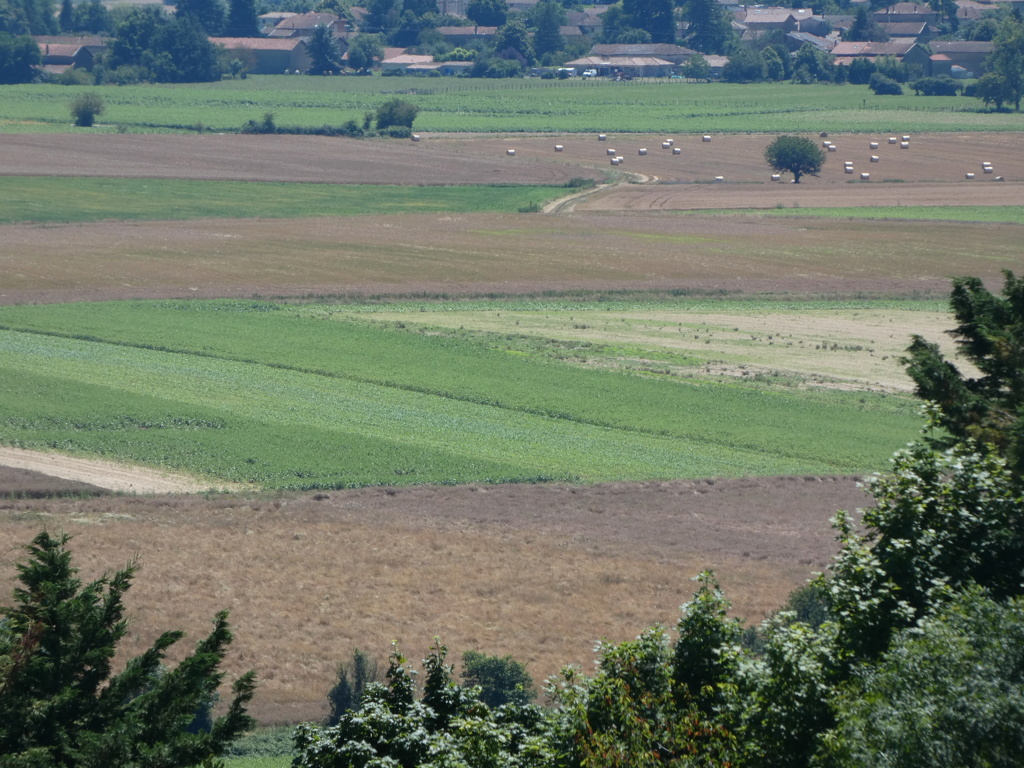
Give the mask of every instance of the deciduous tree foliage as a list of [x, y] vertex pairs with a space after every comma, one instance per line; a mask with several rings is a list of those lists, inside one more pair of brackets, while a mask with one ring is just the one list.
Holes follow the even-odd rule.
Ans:
[[766, 161], [771, 168], [780, 172], [788, 172], [793, 174], [795, 183], [799, 183], [801, 176], [807, 174], [817, 176], [826, 160], [825, 152], [812, 140], [806, 137], [788, 136], [778, 136], [765, 148], [764, 157]]
[[20, 586], [14, 592], [14, 606], [3, 608], [0, 624], [0, 764], [7, 768], [21, 767], [114, 768], [189, 768], [221, 753], [232, 740], [253, 725], [245, 708], [255, 689], [255, 676], [250, 672], [235, 681], [229, 711], [215, 721], [208, 732], [187, 733], [196, 711], [214, 695], [223, 678], [220, 666], [232, 637], [224, 611], [216, 616], [212, 633], [197, 644], [195, 651], [173, 668], [164, 669], [166, 651], [184, 636], [181, 632], [165, 632], [144, 655], [131, 660], [120, 674], [111, 674], [115, 648], [130, 627], [124, 616], [123, 597], [136, 573], [135, 563], [84, 586], [77, 577], [67, 545], [69, 537], [41, 532], [28, 547], [29, 561], [18, 565]]
[[30, 82], [35, 75], [35, 67], [41, 63], [41, 56], [39, 47], [31, 36], [25, 35], [14, 37], [6, 33], [0, 32], [0, 84], [9, 84]]
[[315, 27], [313, 33], [304, 43], [307, 53], [310, 57], [311, 63], [307, 73], [313, 75], [324, 75], [333, 73], [341, 69], [341, 52], [331, 31], [327, 25], [320, 24]]

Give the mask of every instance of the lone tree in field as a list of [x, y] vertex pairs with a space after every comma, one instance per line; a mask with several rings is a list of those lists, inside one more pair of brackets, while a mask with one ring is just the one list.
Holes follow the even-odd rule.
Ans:
[[105, 103], [101, 96], [93, 92], [89, 92], [76, 97], [68, 107], [77, 127], [92, 127], [96, 117], [103, 113], [105, 109]]
[[778, 137], [771, 142], [765, 150], [764, 155], [766, 161], [773, 170], [792, 173], [794, 177], [794, 183], [799, 183], [801, 176], [807, 174], [817, 176], [826, 160], [825, 152], [813, 140], [803, 137], [783, 135]]
[[166, 667], [166, 651], [183, 636], [183, 632], [165, 632], [146, 653], [129, 661], [122, 672], [111, 675], [116, 646], [129, 630], [122, 601], [136, 570], [135, 563], [83, 586], [71, 561], [66, 534], [53, 536], [43, 531], [28, 545], [29, 560], [17, 566], [20, 586], [14, 590], [14, 607], [0, 607], [0, 766], [72, 768], [89, 766], [187, 768], [212, 761], [239, 735], [254, 725], [245, 708], [255, 689], [254, 672], [243, 675], [233, 685], [234, 696], [224, 715], [211, 722], [209, 729], [189, 733], [197, 712], [208, 706], [223, 679], [220, 664], [232, 639], [225, 611], [215, 617], [213, 631], [196, 645], [195, 651], [173, 667]]

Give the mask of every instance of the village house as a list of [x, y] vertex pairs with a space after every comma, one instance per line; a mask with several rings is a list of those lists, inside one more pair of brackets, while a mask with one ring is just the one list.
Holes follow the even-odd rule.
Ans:
[[937, 67], [941, 70], [947, 67], [951, 69], [955, 67], [962, 68], [965, 72], [964, 76], [980, 76], [987, 71], [986, 60], [992, 52], [994, 47], [992, 41], [944, 41], [934, 40], [929, 44], [934, 55], [946, 57], [937, 61]]
[[696, 51], [675, 44], [659, 43], [648, 43], [646, 44], [599, 44], [592, 47], [589, 52], [589, 56], [609, 59], [625, 57], [634, 58], [656, 58], [672, 64], [679, 65], [685, 64]]
[[348, 34], [346, 23], [335, 14], [310, 12], [308, 13], [296, 14], [282, 20], [269, 32], [268, 36], [274, 38], [307, 38], [312, 36], [317, 26], [327, 26], [336, 38], [345, 38]]
[[294, 72], [307, 72], [313, 62], [306, 51], [305, 38], [233, 38], [215, 37], [210, 39], [212, 43], [222, 47], [245, 64], [247, 72], [251, 74], [280, 74]]
[[879, 24], [922, 21], [928, 24], [934, 24], [938, 22], [938, 14], [928, 5], [905, 2], [896, 4], [872, 13], [873, 20]]

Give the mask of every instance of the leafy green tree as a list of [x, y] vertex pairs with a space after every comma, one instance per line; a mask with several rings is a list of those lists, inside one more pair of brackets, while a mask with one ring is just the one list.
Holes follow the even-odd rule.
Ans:
[[337, 725], [330, 729], [310, 724], [300, 725], [295, 734], [296, 751], [295, 768], [413, 768], [426, 765], [483, 768], [536, 768], [552, 764], [552, 756], [545, 739], [546, 719], [540, 707], [508, 705], [492, 710], [478, 699], [479, 690], [463, 688], [454, 681], [453, 668], [446, 663], [447, 648], [437, 641], [423, 664], [425, 676], [421, 698], [417, 700], [416, 671], [409, 669], [405, 658], [396, 649], [391, 653], [386, 685], [371, 683], [366, 686], [359, 708], [343, 714]]
[[137, 67], [144, 78], [157, 82], [206, 82], [220, 79], [220, 64], [217, 50], [194, 17], [188, 14], [172, 17], [166, 16], [161, 9], [152, 7], [139, 7], [131, 10], [117, 26], [110, 48], [108, 68]]
[[383, 58], [384, 50], [384, 43], [381, 35], [364, 33], [358, 35], [351, 40], [348, 51], [348, 65], [355, 70], [362, 72], [369, 71], [375, 63]]
[[218, 35], [223, 28], [226, 16], [225, 8], [222, 0], [177, 0], [175, 16], [192, 16], [206, 34], [211, 35]]
[[54, 0], [0, 0], [0, 31], [16, 36], [25, 35], [49, 35], [59, 33], [58, 14], [54, 4]]
[[781, 172], [788, 172], [793, 174], [795, 183], [799, 183], [801, 176], [807, 174], [817, 176], [826, 160], [826, 156], [823, 150], [812, 140], [805, 137], [789, 136], [785, 135], [777, 137], [769, 144], [764, 153], [765, 160], [772, 169]]
[[533, 43], [536, 55], [542, 59], [547, 56], [554, 56], [565, 48], [565, 40], [561, 33], [560, 28], [566, 21], [566, 13], [563, 5], [555, 0], [542, 0], [535, 6], [532, 16], [532, 22], [535, 30]]
[[466, 686], [479, 688], [479, 699], [492, 708], [508, 704], [525, 705], [536, 699], [536, 689], [525, 665], [508, 656], [493, 656], [477, 651], [470, 650], [463, 653], [463, 681]]
[[360, 32], [365, 33], [379, 34], [388, 37], [398, 28], [403, 10], [401, 0], [370, 0], [366, 3], [367, 13], [360, 28]]
[[501, 58], [518, 60], [522, 64], [528, 64], [533, 62], [535, 57], [531, 36], [523, 21], [517, 18], [513, 18], [497, 30], [493, 42], [496, 55]]
[[652, 43], [675, 43], [675, 28], [674, 7], [671, 0], [622, 0], [623, 11], [630, 20], [630, 26], [645, 30], [650, 36]]
[[95, 118], [105, 111], [105, 103], [101, 96], [95, 92], [91, 92], [80, 95], [73, 100], [69, 107], [71, 115], [74, 119], [75, 126], [82, 127], [90, 127], [95, 123]]
[[110, 11], [98, 0], [88, 0], [88, 2], [81, 2], [75, 5], [71, 23], [71, 30], [81, 32], [87, 32], [91, 34], [99, 34], [111, 31], [114, 25], [114, 18]]
[[989, 71], [1003, 78], [1001, 88], [1008, 97], [1005, 101], [1014, 103], [1016, 111], [1020, 112], [1020, 104], [1024, 91], [1024, 21], [1011, 14], [1004, 19], [993, 41], [994, 47], [986, 63]]
[[981, 76], [975, 84], [973, 92], [976, 97], [981, 99], [986, 106], [992, 104], [997, 111], [1002, 109], [1004, 103], [1013, 101], [1014, 93], [1007, 79], [1003, 76], [995, 72], [989, 72]]
[[681, 68], [681, 73], [684, 77], [701, 80], [708, 80], [711, 76], [711, 69], [707, 60], [703, 55], [696, 53], [691, 56]]
[[14, 590], [14, 606], [3, 608], [0, 624], [0, 763], [9, 767], [63, 766], [69, 768], [132, 768], [139, 765], [188, 768], [221, 754], [229, 743], [253, 724], [245, 708], [255, 689], [254, 673], [248, 673], [233, 683], [234, 697], [226, 713], [215, 721], [210, 731], [187, 733], [197, 709], [215, 693], [224, 675], [219, 669], [232, 637], [225, 612], [216, 615], [213, 632], [174, 668], [161, 671], [167, 651], [184, 636], [181, 632], [165, 632], [146, 653], [129, 661], [123, 672], [111, 675], [116, 646], [128, 630], [122, 602], [137, 569], [134, 563], [84, 586], [77, 577], [67, 545], [69, 537], [41, 532], [28, 547], [29, 561], [18, 565], [19, 587]]
[[500, 27], [507, 22], [509, 14], [508, 0], [470, 0], [466, 7], [466, 16], [477, 25]]
[[833, 57], [829, 54], [816, 48], [809, 43], [805, 43], [797, 52], [793, 60], [794, 73], [801, 72], [808, 82], [831, 82], [834, 78], [834, 72], [835, 68], [832, 62]]
[[689, 23], [689, 30], [685, 40], [686, 45], [702, 53], [716, 55], [726, 55], [738, 42], [738, 37], [731, 25], [731, 18], [722, 5], [714, 0], [687, 0], [684, 6], [684, 14]]
[[991, 446], [1006, 459], [1015, 477], [1024, 477], [1024, 380], [1020, 377], [1024, 364], [1024, 281], [1006, 271], [1001, 296], [992, 294], [977, 277], [954, 278], [950, 304], [957, 326], [948, 333], [955, 339], [959, 353], [980, 375], [966, 375], [944, 357], [937, 345], [915, 335], [903, 361], [920, 397], [935, 404], [937, 425], [947, 432], [948, 438], [934, 438], [943, 447], [970, 439], [982, 446]]
[[848, 82], [851, 84], [866, 85], [869, 81], [871, 76], [877, 71], [874, 62], [866, 58], [856, 58], [850, 63], [848, 73]]
[[223, 35], [227, 37], [260, 37], [259, 24], [254, 0], [229, 0], [227, 20], [223, 30]]
[[73, 30], [71, 25], [74, 10], [74, 6], [71, 0], [62, 0], [58, 17], [58, 22], [61, 32], [67, 32]]
[[304, 43], [306, 51], [310, 58], [311, 62], [307, 73], [313, 75], [321, 75], [332, 74], [341, 69], [341, 52], [330, 28], [323, 24], [318, 24], [314, 29], [313, 33]]
[[824, 747], [816, 763], [819, 768], [954, 768], [981, 766], [1008, 768], [1019, 765], [1024, 736], [1024, 602], [1019, 597], [1006, 602], [993, 601], [983, 590], [970, 588], [917, 627], [899, 633], [878, 664], [863, 667], [837, 702], [836, 726], [823, 740]]
[[327, 695], [330, 709], [326, 723], [328, 727], [337, 725], [343, 715], [359, 706], [364, 692], [369, 684], [381, 682], [381, 676], [378, 670], [377, 662], [357, 647], [353, 652], [351, 662], [340, 662], [337, 668], [337, 679]]
[[41, 62], [41, 55], [40, 50], [34, 39], [27, 35], [15, 37], [0, 31], [0, 84], [9, 84], [30, 82], [35, 76], [35, 69]]
[[854, 22], [843, 36], [844, 41], [862, 41], [885, 42], [889, 40], [889, 36], [874, 19], [869, 9], [863, 5], [857, 8]]
[[723, 68], [721, 77], [724, 82], [739, 83], [761, 82], [766, 79], [767, 71], [766, 63], [761, 52], [748, 48], [738, 48], [731, 55], [727, 64]]
[[[765, 79], [778, 82], [786, 79], [786, 69], [784, 60], [780, 55], [776, 48], [770, 46], [764, 49], [761, 54], [764, 62], [764, 75]], [[788, 58], [788, 53], [785, 57]]]

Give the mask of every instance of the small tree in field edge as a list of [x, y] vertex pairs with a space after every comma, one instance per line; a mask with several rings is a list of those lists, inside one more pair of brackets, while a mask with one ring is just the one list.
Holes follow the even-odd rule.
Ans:
[[825, 151], [809, 138], [784, 135], [776, 138], [769, 144], [764, 153], [765, 160], [772, 169], [781, 172], [789, 172], [793, 174], [795, 183], [799, 183], [801, 176], [807, 174], [817, 176], [826, 160]]

